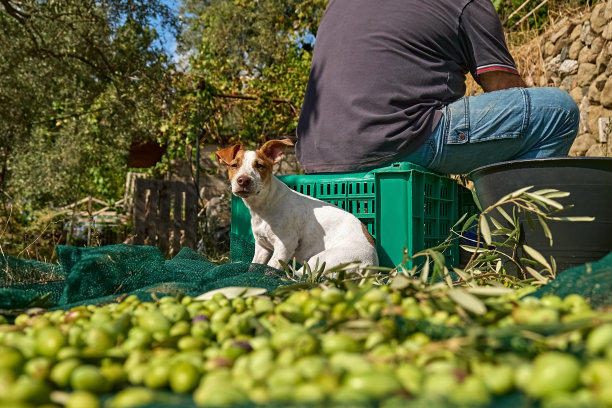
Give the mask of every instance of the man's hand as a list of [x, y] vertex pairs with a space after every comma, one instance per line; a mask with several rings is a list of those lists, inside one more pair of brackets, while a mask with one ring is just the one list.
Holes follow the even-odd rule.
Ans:
[[491, 71], [480, 74], [477, 78], [479, 85], [483, 88], [484, 92], [488, 92], [517, 87], [528, 87], [519, 75], [513, 73], [499, 70], [501, 71]]

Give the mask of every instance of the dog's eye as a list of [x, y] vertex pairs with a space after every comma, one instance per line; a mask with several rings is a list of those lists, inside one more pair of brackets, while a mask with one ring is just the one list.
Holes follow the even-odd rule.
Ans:
[[236, 163], [231, 163], [230, 166], [232, 168], [237, 168], [238, 166], [238, 164]]
[[257, 168], [262, 168], [266, 166], [263, 163], [257, 162], [255, 164], [256, 169]]

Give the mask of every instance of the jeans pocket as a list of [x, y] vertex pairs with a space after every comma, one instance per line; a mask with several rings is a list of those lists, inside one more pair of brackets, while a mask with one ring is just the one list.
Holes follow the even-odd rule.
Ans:
[[469, 142], [470, 128], [469, 98], [462, 98], [447, 106], [446, 109], [447, 126], [446, 131], [445, 144], [463, 144]]
[[447, 116], [450, 120], [448, 122], [446, 144], [452, 144], [477, 143], [486, 141], [518, 138], [523, 135], [528, 124], [529, 112], [529, 105], [528, 94], [521, 88], [514, 88], [491, 92], [461, 99], [447, 106]]

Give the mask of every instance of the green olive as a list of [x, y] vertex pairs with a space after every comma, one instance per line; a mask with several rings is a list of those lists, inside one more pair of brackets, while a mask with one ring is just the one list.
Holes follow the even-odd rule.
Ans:
[[539, 398], [550, 396], [558, 392], [571, 391], [578, 386], [580, 379], [580, 372], [581, 368], [577, 359], [571, 355], [558, 352], [547, 352], [537, 356], [533, 363], [533, 369], [525, 389], [528, 395]]
[[155, 394], [152, 390], [142, 387], [135, 387], [133, 388], [127, 388], [121, 391], [114, 396], [111, 401], [111, 408], [129, 408], [147, 405], [153, 403], [155, 400]]
[[200, 378], [200, 374], [198, 369], [194, 365], [187, 362], [182, 362], [174, 365], [171, 369], [169, 375], [169, 383], [170, 387], [174, 392], [183, 393], [192, 392], [198, 385]]
[[66, 408], [81, 408], [85, 407], [90, 408], [97, 408], [101, 407], [100, 401], [98, 399], [95, 394], [91, 393], [87, 391], [73, 391], [69, 396], [64, 406]]
[[76, 358], [70, 358], [63, 360], [59, 361], [51, 370], [49, 377], [54, 384], [61, 389], [67, 388], [70, 383], [70, 379], [72, 374], [74, 370], [82, 364], [80, 360]]
[[70, 384], [73, 389], [78, 390], [90, 391], [97, 394], [107, 392], [111, 386], [99, 367], [92, 365], [86, 365], [77, 366], [72, 372], [70, 378]]
[[8, 370], [12, 372], [16, 375], [20, 373], [23, 366], [26, 360], [23, 355], [18, 349], [13, 347], [5, 346], [0, 345], [0, 369], [4, 369]]
[[59, 350], [67, 343], [66, 337], [59, 328], [53, 327], [46, 327], [40, 330], [39, 330], [36, 336], [36, 341], [35, 346], [36, 350], [39, 355], [54, 358]]
[[371, 371], [373, 372], [361, 373], [349, 373], [343, 383], [343, 387], [347, 389], [352, 390], [357, 393], [362, 393], [373, 398], [381, 398], [394, 393], [402, 389], [402, 385], [398, 380], [393, 373], [386, 371]]
[[586, 340], [586, 347], [589, 352], [593, 354], [599, 354], [604, 352], [608, 346], [612, 345], [612, 323], [607, 323], [593, 329], [589, 334]]

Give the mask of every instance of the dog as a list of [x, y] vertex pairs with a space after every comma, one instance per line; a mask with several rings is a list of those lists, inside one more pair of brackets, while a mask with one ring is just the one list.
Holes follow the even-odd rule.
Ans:
[[232, 193], [243, 200], [251, 214], [251, 224], [255, 242], [255, 252], [252, 263], [264, 264], [277, 269], [282, 269], [280, 261], [288, 262], [293, 259], [302, 264], [306, 262], [311, 267], [325, 263], [326, 270], [343, 263], [359, 261], [366, 266], [378, 266], [378, 258], [374, 241], [364, 225], [353, 215], [333, 205], [294, 191], [273, 175], [273, 165], [282, 159], [286, 147], [294, 145], [289, 139], [267, 141], [259, 150], [243, 150], [240, 144], [216, 151], [216, 156], [219, 162], [227, 167]]

